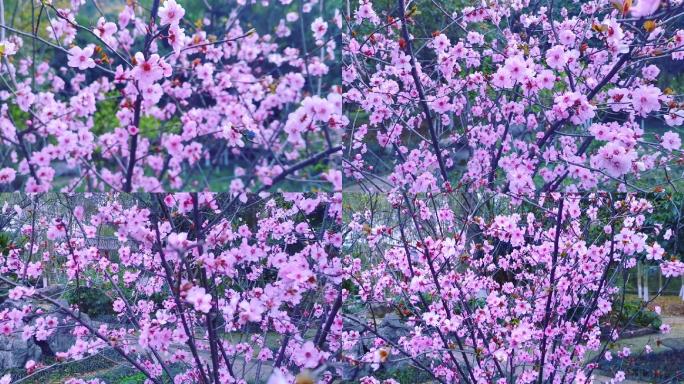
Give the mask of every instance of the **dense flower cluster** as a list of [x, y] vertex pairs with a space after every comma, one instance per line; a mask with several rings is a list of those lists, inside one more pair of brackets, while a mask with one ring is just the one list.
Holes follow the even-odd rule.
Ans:
[[[7, 294], [0, 306], [0, 335], [51, 349], [55, 339], [71, 340], [47, 359], [26, 358], [22, 376], [38, 375], [60, 364], [110, 354], [145, 376], [147, 383], [242, 383], [294, 384], [347, 382], [398, 384], [392, 376], [405, 368], [420, 383], [592, 383], [600, 364], [636, 355], [636, 349], [614, 347], [631, 325], [623, 311], [630, 277], [636, 269], [640, 313], [657, 318], [661, 308], [649, 305], [648, 281], [642, 286], [642, 268], [658, 272], [666, 283], [684, 278], [684, 264], [677, 252], [684, 228], [682, 124], [684, 108], [677, 72], [684, 57], [684, 0], [635, 0], [446, 2], [438, 0], [353, 1], [293, 0], [206, 2], [172, 0], [130, 1], [101, 8], [95, 1], [33, 2], [30, 31], [0, 19], [0, 189], [25, 192], [0, 208], [0, 289]], [[91, 290], [105, 293], [110, 321], [93, 321], [83, 295]], [[104, 380], [72, 377], [68, 384], [104, 384]], [[630, 376], [617, 368], [608, 380], [618, 384]], [[652, 327], [665, 336], [672, 327], [659, 323]], [[637, 353], [652, 353], [650, 343]], [[17, 379], [5, 374], [0, 384]]]
[[[663, 60], [680, 61], [684, 56], [684, 30], [677, 28], [683, 10], [679, 1], [667, 6], [658, 1], [597, 0], [570, 4], [519, 2], [491, 2], [475, 6], [430, 8], [430, 2], [418, 2], [407, 6], [400, 0], [395, 9], [379, 11], [372, 1], [361, 0], [353, 13], [344, 37], [344, 60], [343, 76], [345, 109], [357, 117], [348, 137], [350, 155], [345, 163], [345, 175], [351, 183], [369, 183], [367, 172], [389, 178], [389, 186], [379, 185], [380, 189], [408, 189], [414, 192], [460, 186], [470, 191], [488, 189], [530, 196], [537, 191], [572, 191], [594, 189], [649, 190], [655, 177], [659, 187], [667, 184], [666, 172], [680, 178], [681, 139], [679, 134], [684, 115], [677, 93], [657, 82]], [[433, 20], [446, 24], [432, 25]], [[396, 161], [387, 158], [390, 152]]]
[[[11, 287], [8, 298], [18, 303], [16, 307], [0, 311], [0, 332], [5, 335], [20, 333], [24, 339], [46, 340], [59, 328], [73, 335], [74, 342], [67, 351], [55, 351], [58, 361], [82, 359], [112, 347], [124, 356], [152, 382], [198, 383], [231, 382], [243, 379], [244, 372], [264, 366], [260, 379], [265, 381], [272, 369], [288, 381], [301, 369], [318, 367], [333, 360], [341, 342], [342, 320], [339, 310], [344, 294], [340, 285], [345, 275], [339, 254], [342, 238], [337, 229], [341, 221], [340, 196], [291, 194], [249, 203], [261, 206], [257, 213], [228, 195], [204, 194], [140, 195], [138, 202], [129, 203], [115, 196], [97, 208], [79, 205], [67, 197], [59, 197], [66, 210], [63, 216], [50, 222], [38, 216], [38, 200], [27, 210], [6, 208], [25, 240], [15, 239], [17, 246], [3, 256], [0, 280]], [[95, 326], [78, 315], [78, 304], [70, 308], [37, 288], [40, 284], [41, 266], [59, 265], [68, 276], [70, 286], [106, 287], [113, 300], [112, 308], [121, 322]], [[114, 254], [100, 249], [95, 241], [106, 228], [114, 231], [118, 245]], [[54, 305], [58, 316], [44, 312], [45, 305]], [[41, 368], [32, 361], [29, 371]]]
[[[613, 304], [625, 295], [616, 279], [641, 265], [658, 268], [665, 279], [682, 277], [684, 262], [666, 252], [671, 235], [681, 233], [677, 223], [661, 234], [665, 224], [649, 217], [662, 193], [676, 193], [683, 184], [681, 126], [684, 121], [681, 92], [677, 84], [664, 81], [669, 74], [676, 78], [684, 55], [683, 5], [681, 1], [639, 0], [442, 2], [397, 0], [389, 3], [360, 0], [348, 7], [343, 35], [343, 110], [350, 122], [346, 131], [343, 170], [346, 191], [359, 198], [349, 215], [348, 272], [356, 287], [346, 308], [342, 353], [360, 368], [352, 376], [364, 383], [380, 383], [388, 372], [408, 364], [427, 381], [449, 383], [581, 383], [593, 381], [597, 360], [621, 334], [622, 328], [611, 322], [624, 308]], [[624, 381], [625, 372], [616, 372], [611, 382]], [[681, 199], [668, 196], [678, 208]]]
[[[683, 275], [682, 263], [666, 256], [657, 242], [663, 239], [660, 229], [653, 230], [646, 220], [654, 208], [648, 200], [631, 195], [616, 199], [608, 195], [546, 195], [536, 202], [527, 202], [505, 214], [483, 214], [462, 221], [461, 213], [450, 207], [453, 202], [443, 197], [432, 198], [430, 205], [414, 204], [389, 206], [385, 209], [365, 210], [354, 213], [349, 225], [354, 242], [365, 244], [365, 255], [350, 262], [349, 273], [359, 286], [354, 295], [370, 312], [360, 311], [350, 304], [345, 316], [351, 326], [343, 332], [342, 343], [344, 352], [349, 358], [375, 367], [405, 360], [431, 376], [434, 382], [512, 383], [551, 382], [589, 382], [595, 367], [587, 357], [605, 351], [606, 334], [615, 341], [624, 329], [606, 324], [606, 316], [618, 305], [616, 278], [642, 258], [658, 261], [666, 277]], [[372, 308], [392, 308], [407, 325], [407, 332], [391, 340], [373, 326]], [[505, 199], [494, 197], [493, 204], [505, 204]], [[370, 375], [365, 382], [378, 382]]]
[[[341, 114], [341, 89], [336, 80], [337, 43], [335, 36], [342, 23], [341, 13], [319, 7], [316, 0], [308, 2], [301, 12], [289, 12], [279, 5], [280, 20], [276, 32], [246, 28], [238, 7], [213, 26], [208, 18], [193, 25], [182, 6], [173, 0], [166, 0], [149, 10], [132, 1], [122, 5], [117, 14], [100, 16], [94, 25], [80, 25], [76, 16], [90, 12], [84, 2], [72, 0], [70, 8], [57, 8], [47, 1], [41, 5], [40, 37], [3, 25], [0, 41], [0, 100], [0, 134], [5, 161], [0, 166], [0, 181], [5, 189], [31, 192], [88, 190], [143, 191], [154, 192], [197, 189], [241, 193], [267, 188], [280, 179], [309, 180], [330, 191], [330, 180], [338, 177], [332, 165], [346, 120]], [[33, 53], [41, 43], [51, 54], [42, 61]], [[66, 55], [66, 67], [53, 67], [48, 59]], [[304, 184], [295, 191], [313, 189]], [[291, 39], [295, 32], [303, 37]]]

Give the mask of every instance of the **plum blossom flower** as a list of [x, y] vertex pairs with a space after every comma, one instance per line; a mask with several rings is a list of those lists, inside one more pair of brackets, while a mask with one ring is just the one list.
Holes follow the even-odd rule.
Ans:
[[679, 260], [673, 261], [666, 261], [660, 264], [660, 268], [663, 276], [668, 277], [675, 277], [680, 276], [684, 274], [684, 263]]
[[372, 6], [372, 2], [367, 0], [362, 2], [358, 8], [355, 12], [355, 18], [357, 23], [361, 23], [364, 19], [368, 19], [370, 21], [374, 24], [380, 23], [380, 19], [377, 14], [374, 10]]
[[631, 98], [634, 111], [638, 114], [643, 117], [647, 116], [651, 112], [659, 109], [660, 105], [659, 98], [662, 92], [659, 88], [651, 85], [645, 85], [647, 86], [642, 86], [632, 91]]
[[671, 151], [674, 150], [679, 150], [681, 147], [681, 139], [678, 133], [671, 131], [667, 131], [669, 132], [664, 133], [661, 140], [661, 143], [664, 148]]
[[646, 252], [647, 250], [646, 258], [649, 260], [660, 260], [662, 259], [664, 254], [665, 254], [665, 250], [657, 243], [655, 243], [651, 246], [646, 246]]
[[14, 169], [10, 168], [4, 168], [0, 170], [0, 184], [8, 184], [14, 181], [16, 176], [16, 172]]
[[655, 80], [659, 73], [660, 73], [660, 69], [655, 65], [648, 65], [642, 69], [642, 74], [645, 79], [650, 80]]
[[25, 364], [25, 368], [28, 374], [32, 373], [36, 368], [37, 365], [35, 361], [33, 360], [28, 360]]
[[187, 293], [186, 300], [188, 303], [192, 304], [195, 309], [200, 312], [207, 313], [211, 310], [211, 304], [212, 296], [209, 294], [207, 294], [204, 288], [195, 286], [190, 289]]
[[661, 0], [638, 0], [636, 4], [631, 7], [631, 12], [632, 16], [639, 18], [648, 16], [656, 12], [660, 5]]
[[184, 29], [179, 27], [177, 24], [173, 24], [169, 27], [167, 40], [172, 47], [175, 54], [179, 54], [184, 46], [186, 37], [184, 33]]
[[132, 135], [137, 135], [139, 131], [138, 127], [137, 127], [134, 125], [129, 125], [127, 129], [129, 134]]
[[181, 5], [177, 4], [175, 0], [166, 0], [163, 4], [158, 10], [158, 14], [160, 18], [160, 25], [168, 25], [168, 24], [177, 26], [184, 15], [185, 11]]
[[15, 54], [16, 54], [17, 50], [16, 44], [10, 41], [6, 40], [2, 41], [0, 41], [0, 57], [5, 56], [11, 56]]
[[446, 34], [441, 34], [441, 33], [436, 36], [435, 36], [430, 44], [431, 47], [435, 49], [435, 51], [439, 52], [443, 52], [450, 47], [451, 44]]
[[244, 321], [257, 322], [261, 321], [263, 313], [265, 309], [263, 305], [258, 299], [253, 299], [248, 302], [243, 300], [239, 305], [240, 311], [240, 318]]
[[57, 219], [48, 227], [47, 236], [48, 240], [57, 240], [62, 238], [66, 236], [66, 226], [61, 220]]
[[628, 149], [616, 142], [609, 142], [606, 145], [599, 149], [595, 158], [598, 162], [598, 166], [602, 169], [609, 175], [613, 177], [619, 177], [629, 172], [631, 168], [632, 163], [637, 157], [636, 153], [632, 150]]
[[622, 371], [617, 371], [613, 379], [610, 380], [611, 383], [616, 383], [623, 382], [625, 379], [625, 373]]
[[108, 44], [112, 44], [114, 35], [117, 31], [117, 27], [115, 23], [111, 22], [107, 22], [104, 17], [99, 17], [97, 24], [93, 31], [94, 34], [99, 37]]
[[665, 121], [667, 125], [672, 126], [679, 126], [683, 124], [684, 122], [684, 110], [678, 109], [676, 110], [671, 110], [663, 116]]
[[322, 41], [323, 36], [325, 35], [328, 29], [328, 23], [324, 21], [321, 17], [318, 17], [312, 22], [311, 29], [314, 34], [315, 39], [318, 41]]
[[573, 46], [575, 42], [576, 36], [574, 32], [568, 29], [565, 29], [559, 32], [559, 39], [561, 43], [562, 44], [569, 47]]
[[550, 68], [557, 69], [561, 69], [568, 63], [568, 58], [564, 48], [562, 45], [556, 45], [547, 51], [546, 57], [546, 61]]
[[320, 362], [320, 353], [313, 343], [312, 341], [307, 341], [298, 348], [295, 353], [293, 353], [292, 357], [296, 364], [304, 368], [314, 368], [318, 366]]
[[146, 86], [164, 77], [164, 69], [161, 65], [161, 61], [158, 54], [152, 54], [149, 58], [145, 59], [144, 55], [140, 52], [137, 52], [134, 57], [136, 62], [136, 65], [131, 72], [133, 76], [141, 85]]
[[95, 67], [95, 61], [91, 57], [94, 52], [94, 48], [91, 44], [82, 49], [77, 46], [72, 47], [69, 51], [68, 60], [68, 66], [78, 68], [79, 70], [83, 70]]

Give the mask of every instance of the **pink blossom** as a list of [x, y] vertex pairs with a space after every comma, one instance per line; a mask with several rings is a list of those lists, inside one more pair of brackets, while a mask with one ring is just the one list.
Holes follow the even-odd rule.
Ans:
[[16, 54], [17, 50], [16, 44], [12, 42], [7, 40], [2, 40], [4, 41], [0, 41], [0, 56], [11, 56], [15, 54]]
[[186, 11], [174, 0], [165, 0], [163, 4], [159, 9], [158, 14], [160, 18], [160, 25], [167, 25], [169, 24], [177, 26], [180, 21], [183, 17]]
[[32, 373], [35, 369], [37, 364], [36, 363], [34, 360], [28, 360], [25, 364], [25, 368], [28, 374]]
[[567, 63], [567, 58], [564, 47], [560, 45], [556, 45], [547, 51], [546, 57], [546, 61], [549, 66], [554, 69], [562, 69]]
[[192, 287], [188, 292], [186, 297], [186, 301], [191, 304], [192, 304], [195, 309], [200, 312], [207, 313], [211, 310], [212, 304], [212, 296], [206, 293], [205, 289], [201, 287]]
[[652, 64], [647, 66], [642, 69], [642, 74], [645, 79], [650, 80], [655, 80], [660, 72], [660, 69], [655, 65]]
[[317, 367], [320, 363], [320, 353], [311, 341], [307, 341], [299, 347], [296, 351], [292, 356], [293, 360], [300, 366], [304, 368], [313, 368]]
[[631, 7], [631, 13], [633, 17], [639, 18], [649, 16], [657, 11], [660, 5], [660, 0], [637, 0], [636, 4]]
[[94, 49], [92, 45], [89, 45], [82, 49], [76, 45], [70, 49], [69, 48], [68, 64], [70, 67], [74, 67], [83, 70], [96, 67], [95, 61], [90, 57], [94, 54]]
[[675, 150], [679, 150], [681, 147], [681, 141], [680, 137], [678, 133], [671, 131], [667, 131], [669, 132], [664, 133], [661, 139], [661, 143], [664, 148], [670, 151]]
[[240, 318], [244, 321], [255, 322], [259, 322], [262, 318], [262, 314], [265, 308], [259, 300], [253, 299], [249, 301], [244, 301], [239, 304], [240, 312]]
[[14, 181], [16, 176], [16, 172], [14, 169], [10, 168], [4, 168], [0, 170], [0, 184], [6, 184], [10, 183]]
[[659, 97], [662, 93], [660, 89], [651, 85], [645, 85], [647, 86], [642, 86], [632, 91], [631, 96], [632, 104], [635, 112], [641, 116], [646, 116], [650, 112], [658, 110], [660, 107]]
[[136, 64], [131, 73], [136, 80], [143, 86], [147, 86], [164, 77], [164, 70], [160, 64], [161, 62], [160, 58], [158, 54], [152, 54], [146, 60], [141, 52], [136, 52], [135, 57]]
[[328, 24], [320, 17], [318, 17], [312, 22], [311, 29], [313, 31], [315, 39], [317, 40], [321, 40], [326, 33], [328, 28]]
[[115, 23], [111, 22], [107, 22], [104, 17], [100, 17], [95, 28], [94, 28], [93, 32], [104, 41], [110, 44], [114, 41], [113, 39], [114, 35], [117, 31], [117, 27]]

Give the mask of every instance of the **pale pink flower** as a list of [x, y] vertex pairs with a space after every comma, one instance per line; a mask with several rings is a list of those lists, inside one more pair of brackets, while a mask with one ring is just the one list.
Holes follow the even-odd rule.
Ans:
[[97, 24], [93, 31], [95, 35], [96, 35], [109, 44], [113, 41], [113, 36], [117, 31], [117, 27], [115, 23], [111, 22], [107, 22], [103, 17], [99, 17]]
[[205, 289], [201, 287], [192, 287], [188, 292], [186, 297], [186, 301], [191, 304], [192, 304], [195, 309], [200, 312], [207, 313], [211, 310], [211, 304], [212, 296], [206, 293]]
[[320, 362], [320, 353], [313, 343], [312, 341], [307, 341], [294, 353], [293, 353], [292, 357], [296, 364], [304, 368], [314, 368], [318, 366]]
[[642, 86], [634, 90], [631, 95], [632, 99], [632, 104], [635, 112], [641, 116], [645, 116], [650, 112], [658, 110], [660, 107], [659, 97], [662, 93], [660, 89], [651, 85], [645, 85], [647, 86]]
[[311, 29], [314, 34], [315, 39], [317, 40], [321, 40], [326, 33], [328, 29], [328, 23], [324, 21], [321, 17], [318, 17], [312, 22]]
[[5, 40], [4, 41], [0, 41], [0, 57], [4, 56], [2, 55], [9, 56], [14, 55], [17, 51], [16, 43], [15, 45], [12, 41]]
[[619, 177], [629, 172], [631, 168], [632, 163], [636, 158], [636, 153], [615, 142], [610, 142], [598, 150], [597, 157], [599, 167], [605, 171], [609, 175], [613, 177]]
[[556, 45], [547, 51], [546, 58], [546, 62], [550, 68], [557, 69], [561, 69], [568, 63], [568, 58], [566, 53], [564, 47], [560, 45]]
[[262, 303], [259, 300], [253, 299], [248, 302], [243, 300], [239, 305], [240, 311], [240, 317], [243, 321], [258, 322], [262, 320], [262, 314], [265, 309]]
[[645, 79], [650, 80], [655, 80], [659, 73], [660, 73], [660, 69], [655, 65], [652, 64], [647, 66], [642, 69], [642, 74]]
[[68, 64], [70, 67], [74, 67], [83, 70], [95, 67], [95, 61], [91, 57], [94, 52], [93, 46], [89, 45], [82, 49], [76, 45], [70, 49], [69, 48]]
[[648, 16], [656, 12], [660, 5], [661, 0], [637, 0], [637, 3], [631, 7], [631, 13], [633, 17], [639, 18]]
[[661, 143], [664, 148], [671, 151], [674, 150], [679, 150], [681, 147], [681, 139], [678, 133], [671, 131], [667, 131], [669, 132], [664, 133], [661, 140]]
[[160, 25], [165, 25], [169, 24], [177, 26], [180, 21], [183, 17], [186, 11], [174, 0], [166, 0], [163, 4], [159, 9], [158, 14], [160, 18]]
[[10, 168], [4, 168], [0, 170], [0, 184], [8, 184], [14, 181], [16, 176], [16, 172], [14, 169]]
[[136, 62], [136, 65], [131, 72], [134, 78], [143, 86], [148, 85], [164, 77], [164, 70], [160, 64], [160, 58], [158, 54], [152, 54], [149, 58], [145, 59], [144, 55], [140, 52], [137, 52], [134, 57]]

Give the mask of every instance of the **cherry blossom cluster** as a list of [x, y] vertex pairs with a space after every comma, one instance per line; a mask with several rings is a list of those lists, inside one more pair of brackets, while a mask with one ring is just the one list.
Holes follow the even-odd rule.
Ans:
[[[154, 1], [151, 9], [134, 2], [121, 2], [112, 14], [101, 13], [91, 24], [79, 24], [79, 15], [93, 11], [84, 1], [73, 1], [64, 9], [49, 1], [38, 2], [34, 23], [37, 33], [16, 29], [3, 18], [0, 28], [0, 139], [4, 155], [0, 170], [0, 187], [28, 192], [63, 191], [98, 191], [151, 192], [201, 190], [247, 192], [264, 190], [283, 180], [302, 185], [293, 190], [331, 189], [338, 176], [334, 163], [342, 131], [347, 123], [341, 112], [342, 99], [337, 72], [339, 56], [336, 36], [342, 24], [341, 12], [321, 7], [317, 0], [304, 1], [299, 11], [291, 10], [286, 0], [267, 6], [230, 1], [231, 11], [213, 23], [208, 16], [195, 23], [175, 0]], [[280, 21], [244, 20], [243, 13], [263, 15], [263, 7], [273, 8]], [[45, 56], [34, 54], [38, 48], [47, 52]]]
[[672, 182], [681, 182], [681, 127], [684, 117], [679, 90], [659, 81], [663, 68], [684, 58], [684, 31], [680, 26], [684, 10], [681, 1], [637, 0], [595, 0], [571, 3], [518, 1], [514, 2], [491, 1], [467, 7], [443, 2], [438, 7], [428, 1], [396, 1], [388, 8], [367, 0], [360, 0], [350, 11], [343, 35], [343, 75], [345, 112], [353, 123], [348, 127], [346, 139], [349, 155], [345, 157], [344, 172], [350, 184], [362, 184], [375, 190], [406, 189], [416, 192], [438, 189], [492, 190], [530, 196], [539, 191], [576, 191], [597, 190], [648, 191], [670, 187]]
[[[355, 208], [349, 219], [350, 244], [356, 244], [355, 257], [347, 262], [348, 272], [357, 289], [351, 293], [344, 316], [349, 325], [342, 333], [342, 352], [347, 359], [369, 367], [370, 374], [358, 379], [366, 383], [380, 383], [373, 372], [406, 361], [436, 382], [501, 383], [592, 383], [596, 364], [588, 357], [605, 354], [607, 342], [617, 340], [624, 328], [608, 321], [608, 314], [621, 310], [619, 277], [642, 259], [659, 264], [665, 276], [676, 277], [684, 274], [683, 264], [673, 255], [666, 254], [658, 242], [672, 235], [662, 225], [647, 221], [654, 208], [649, 196], [600, 194], [545, 194], [536, 200], [516, 201], [501, 194], [490, 194], [479, 200], [467, 196], [437, 195], [426, 198], [392, 202], [381, 195], [368, 195], [366, 202]], [[405, 331], [393, 338], [378, 330], [382, 318], [378, 308], [387, 308], [406, 325]]]
[[[207, 193], [179, 193], [166, 195], [141, 194], [122, 199], [120, 194], [103, 196], [104, 202], [96, 207], [64, 195], [57, 195], [60, 217], [50, 219], [38, 209], [41, 199], [36, 197], [29, 207], [4, 207], [21, 236], [13, 240], [9, 254], [2, 256], [1, 284], [11, 287], [9, 297], [20, 305], [0, 312], [0, 332], [5, 335], [19, 334], [25, 339], [47, 340], [58, 328], [67, 329], [75, 340], [68, 350], [56, 351], [58, 361], [79, 360], [112, 348], [153, 383], [214, 383], [243, 382], [245, 372], [261, 371], [255, 380], [277, 380], [291, 382], [297, 374], [317, 367], [323, 376], [331, 377], [335, 369], [326, 365], [334, 361], [341, 342], [343, 324], [340, 309], [347, 292], [342, 287], [344, 268], [340, 252], [341, 196], [321, 194], [284, 194], [263, 200], [253, 195], [245, 205], [231, 195]], [[44, 293], [41, 286], [41, 266], [54, 265], [68, 277], [67, 290], [80, 285], [102, 289], [113, 299], [112, 309], [121, 322], [96, 325], [80, 317], [78, 303], [69, 306]], [[119, 247], [114, 252], [98, 248], [97, 240], [104, 230], [114, 234]], [[42, 362], [29, 361], [26, 367], [29, 374], [46, 368]]]

